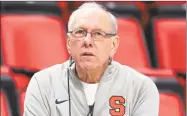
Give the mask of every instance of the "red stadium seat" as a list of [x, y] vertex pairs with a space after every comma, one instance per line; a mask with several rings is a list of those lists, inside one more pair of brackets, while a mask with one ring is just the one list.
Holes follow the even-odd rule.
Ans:
[[[1, 65], [1, 69], [3, 70], [3, 72], [1, 71], [1, 78], [7, 78], [5, 79], [10, 81], [7, 82], [3, 80], [1, 80], [3, 86], [2, 87], [5, 91], [9, 93], [8, 95], [10, 96], [13, 95], [11, 94], [16, 95], [12, 93], [15, 91], [17, 92], [15, 93], [20, 93], [18, 95], [19, 100], [18, 102], [20, 111], [19, 111], [21, 114], [21, 116], [23, 115], [23, 105], [25, 96], [25, 92], [27, 87], [30, 80], [31, 79], [22, 74], [12, 72], [10, 68], [8, 70], [8, 67], [2, 66]], [[5, 103], [6, 101], [4, 99], [4, 93], [3, 95], [1, 94], [2, 97], [0, 98], [4, 100], [1, 104], [1, 112], [2, 110], [1, 115], [4, 116], [8, 116], [10, 115], [5, 115], [8, 113], [4, 111], [6, 111], [10, 112], [10, 109], [8, 110], [5, 110], [5, 108], [7, 109], [7, 107]], [[10, 89], [11, 88], [14, 90], [10, 91]], [[11, 99], [11, 97], [8, 98]], [[15, 100], [17, 99], [13, 99]], [[13, 101], [15, 102], [17, 101]], [[14, 87], [11, 87], [12, 86]]]
[[184, 104], [185, 108], [185, 112], [186, 110], [186, 73], [179, 73], [177, 74], [176, 75], [177, 79], [179, 83], [183, 88], [184, 90], [184, 99], [183, 97], [184, 101], [185, 105]]
[[175, 95], [177, 94], [171, 93], [160, 93], [160, 103], [159, 112], [159, 116], [184, 116], [183, 107], [180, 99], [179, 96]]
[[151, 78], [158, 86], [158, 88], [163, 89], [168, 89], [177, 93], [181, 95], [181, 99], [184, 95], [184, 93], [182, 85], [180, 84], [175, 74], [175, 71], [168, 69], [158, 69], [154, 68], [156, 69], [152, 68], [137, 68], [136, 70], [141, 73]]
[[57, 2], [62, 11], [62, 19], [66, 25], [68, 22], [71, 11], [68, 6], [68, 2], [66, 1], [59, 1]]
[[87, 1], [68, 1], [69, 7], [72, 11], [73, 11], [83, 4], [83, 3]]
[[135, 69], [139, 72], [151, 78], [156, 85], [159, 91], [160, 95], [160, 109], [159, 116], [184, 116], [185, 108], [184, 110], [185, 106], [184, 99], [183, 99], [185, 96], [184, 88], [181, 86], [177, 79], [174, 71], [169, 69], [158, 69], [142, 68], [138, 68], [140, 69]]
[[66, 44], [65, 34], [65, 30], [63, 29], [63, 25], [60, 20], [60, 19], [54, 17], [50, 17], [43, 15], [12, 15], [14, 14], [8, 15], [7, 14], [1, 16], [1, 32], [2, 52], [4, 64], [5, 65], [12, 67], [20, 68], [33, 69], [42, 69], [58, 63], [62, 63], [68, 59], [68, 55], [65, 44]]
[[5, 66], [1, 66], [1, 75], [8, 75], [11, 79], [12, 80], [14, 81], [15, 86], [17, 90], [22, 89], [28, 88], [27, 87], [27, 86], [30, 80], [30, 77], [27, 77], [27, 76], [23, 74], [15, 73], [11, 70], [11, 68]]
[[123, 64], [130, 66], [134, 68], [139, 68], [150, 67], [150, 61], [149, 63], [148, 53], [146, 50], [146, 45], [144, 40], [144, 36], [142, 32], [142, 30], [138, 21], [132, 18], [117, 18], [118, 28], [118, 34], [120, 38], [119, 41], [119, 46], [117, 51], [114, 57], [114, 60], [118, 61]]
[[149, 19], [149, 16], [147, 4], [141, 1], [102, 1], [101, 3], [107, 4], [116, 10], [112, 10], [112, 13], [116, 15], [117, 16], [116, 14], [119, 14], [114, 11], [120, 11], [117, 9], [120, 9], [119, 5], [120, 7], [122, 4], [122, 8], [126, 10], [125, 11], [121, 11], [121, 14], [124, 15], [124, 14], [126, 15], [127, 14], [133, 16], [134, 16], [139, 19], [140, 19], [140, 21], [143, 27], [144, 29], [144, 27], [147, 23]]
[[[20, 112], [18, 106], [19, 106], [18, 99], [17, 91], [15, 87], [14, 81], [6, 74], [4, 74], [0, 76], [1, 86], [1, 93], [2, 91], [1, 95], [1, 99], [4, 99], [6, 97], [6, 98], [8, 105], [8, 112], [10, 115], [11, 116], [20, 116]], [[4, 112], [6, 115], [6, 108], [7, 110], [6, 105], [4, 105], [5, 107], [2, 108], [5, 108]], [[4, 101], [2, 105], [5, 104], [5, 101]], [[4, 98], [2, 95], [6, 95]]]
[[14, 72], [11, 76], [12, 80], [16, 83], [15, 84], [16, 89], [20, 90], [18, 89], [23, 89], [27, 88], [28, 85], [30, 81], [30, 78], [25, 75], [21, 74], [16, 74]]
[[156, 79], [156, 77], [169, 79], [172, 78], [176, 78], [175, 75], [174, 71], [170, 69], [166, 69], [152, 68], [137, 68], [136, 70], [141, 73], [147, 76], [149, 76], [153, 77], [153, 75]]
[[10, 68], [6, 66], [2, 65], [0, 68], [1, 68], [0, 71], [1, 69], [0, 73], [1, 75], [6, 74], [10, 74]]
[[23, 92], [21, 92], [19, 98], [20, 96], [20, 111], [21, 109], [20, 113], [21, 111], [21, 116], [23, 116], [24, 109], [24, 105], [25, 95], [25, 91]]
[[[185, 115], [181, 115], [185, 112], [185, 99], [182, 99], [186, 96], [185, 93], [185, 88], [182, 86], [180, 84], [178, 80], [174, 71], [169, 69], [158, 69], [142, 68], [138, 68], [140, 69], [135, 69], [139, 72], [151, 78], [155, 83], [158, 89], [161, 94], [160, 95], [160, 115], [158, 116], [183, 116]], [[168, 115], [171, 113], [166, 110], [167, 108], [174, 109], [176, 109], [171, 112], [172, 115]], [[172, 102], [170, 101], [175, 100]]]
[[0, 108], [1, 106], [1, 111], [0, 109], [1, 113], [1, 116], [10, 116], [9, 110], [10, 110], [8, 106], [9, 106], [8, 103], [7, 98], [4, 92], [0, 91], [1, 103], [0, 101], [1, 105]]
[[159, 68], [162, 68], [173, 69], [177, 71], [187, 72], [186, 71], [186, 21], [184, 17], [184, 19], [180, 19], [163, 18], [159, 19], [155, 19], [154, 24], [154, 41], [156, 46], [156, 50]]

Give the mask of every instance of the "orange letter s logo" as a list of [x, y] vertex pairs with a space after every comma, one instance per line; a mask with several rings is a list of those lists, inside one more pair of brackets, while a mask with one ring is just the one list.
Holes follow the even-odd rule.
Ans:
[[[125, 108], [124, 103], [125, 105], [125, 99], [121, 96], [112, 96], [110, 99], [110, 103], [109, 101], [110, 105], [110, 107], [113, 109], [110, 109], [110, 114], [113, 116], [124, 116], [125, 112]], [[118, 101], [120, 103], [115, 103]]]

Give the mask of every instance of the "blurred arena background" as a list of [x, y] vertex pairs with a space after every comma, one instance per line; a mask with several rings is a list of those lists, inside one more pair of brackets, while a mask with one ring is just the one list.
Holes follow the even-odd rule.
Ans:
[[[113, 2], [100, 2], [117, 17], [117, 21], [119, 28], [120, 43], [119, 48], [114, 58], [114, 60], [118, 61], [123, 64], [128, 65], [134, 68], [138, 71], [150, 77], [156, 84], [160, 93], [160, 107], [159, 116], [185, 116], [186, 89], [186, 2], [164, 2], [160, 1], [154, 2]], [[67, 60], [69, 56], [66, 50], [66, 36], [68, 19], [72, 11], [82, 4], [83, 2], [74, 1], [70, 2], [60, 1], [62, 2], [39, 2], [30, 1], [26, 2], [1, 2], [1, 31], [0, 35], [1, 41], [1, 91], [1, 116], [21, 116], [23, 113], [23, 103], [26, 89], [30, 79], [35, 72], [58, 63], [62, 63]]]

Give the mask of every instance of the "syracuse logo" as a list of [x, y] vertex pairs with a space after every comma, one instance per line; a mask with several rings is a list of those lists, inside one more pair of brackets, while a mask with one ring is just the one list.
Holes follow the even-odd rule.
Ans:
[[111, 115], [112, 116], [124, 116], [125, 114], [125, 99], [121, 96], [112, 96], [109, 101], [109, 104], [112, 109], [109, 110], [111, 111], [109, 111]]

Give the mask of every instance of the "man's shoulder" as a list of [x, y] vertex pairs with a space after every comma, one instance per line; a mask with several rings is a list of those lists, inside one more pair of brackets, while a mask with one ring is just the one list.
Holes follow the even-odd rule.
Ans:
[[137, 70], [129, 66], [118, 63], [120, 62], [115, 62], [115, 66], [116, 64], [118, 66], [120, 75], [121, 75], [125, 76], [124, 75], [126, 76], [122, 78], [126, 78], [124, 79], [127, 80], [131, 82], [132, 82], [137, 85], [138, 84], [143, 84], [143, 83], [148, 81], [152, 83], [153, 81], [147, 76], [143, 74]]
[[137, 91], [137, 95], [140, 91], [142, 94], [142, 92], [150, 90], [150, 91], [154, 91], [154, 92], [158, 93], [158, 90], [156, 85], [153, 80], [149, 77], [139, 72], [138, 70], [126, 65], [123, 65], [119, 63], [117, 63], [118, 67], [120, 67], [119, 70], [120, 79], [121, 81], [125, 81], [126, 84], [129, 85], [130, 89], [133, 89], [133, 91]]
[[49, 67], [43, 69], [35, 73], [33, 77], [38, 78], [36, 79], [40, 79], [45, 78], [45, 79], [56, 76], [61, 74], [65, 71], [67, 70], [68, 66], [68, 61], [65, 62], [60, 64], [55, 64]]
[[[56, 64], [54, 65], [39, 71], [34, 74], [31, 79], [28, 86], [29, 89], [27, 89], [31, 92], [35, 93], [33, 89], [31, 89], [31, 88], [35, 88], [35, 86], [39, 87], [41, 92], [43, 93], [41, 94], [49, 95], [52, 93], [50, 92], [59, 88], [63, 89], [63, 84], [62, 82], [65, 78], [66, 71], [68, 67], [68, 63], [67, 61], [61, 64]], [[59, 83], [61, 84], [58, 84]]]

